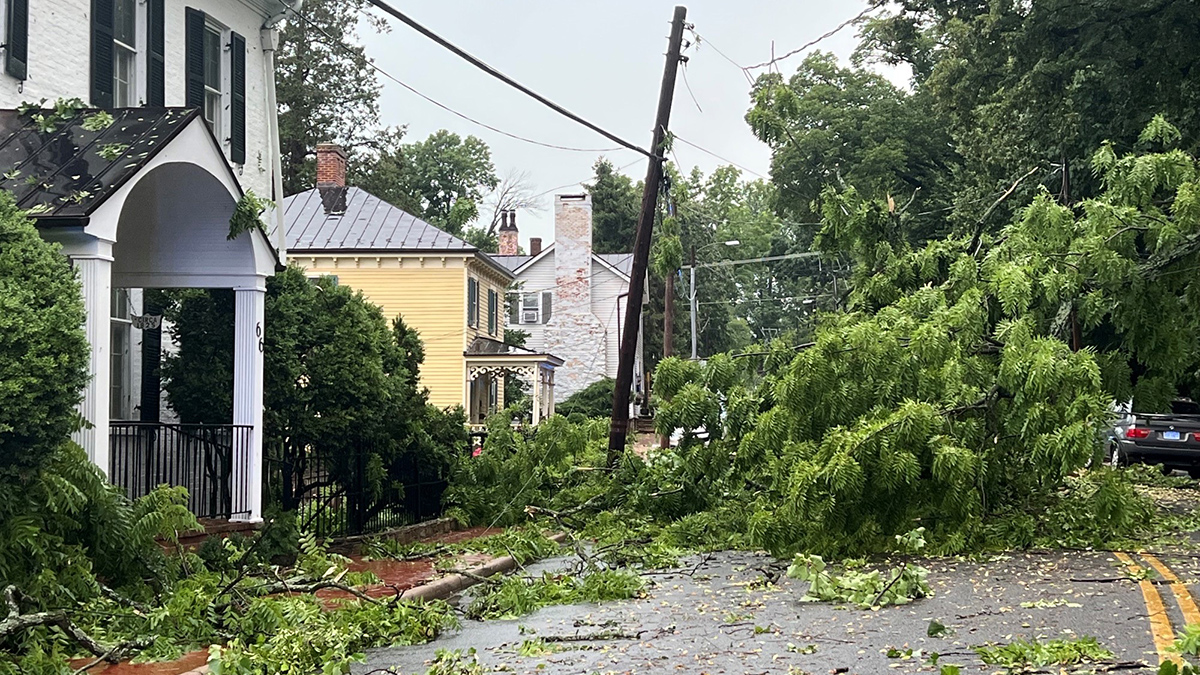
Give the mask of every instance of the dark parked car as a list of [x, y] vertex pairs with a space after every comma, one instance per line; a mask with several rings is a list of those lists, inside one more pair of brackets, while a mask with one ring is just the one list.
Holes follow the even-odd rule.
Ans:
[[1122, 416], [1110, 433], [1110, 460], [1113, 465], [1127, 465], [1131, 463], [1160, 464], [1168, 471], [1176, 469], [1187, 471], [1193, 478], [1200, 478], [1200, 405], [1189, 399], [1177, 399], [1171, 403], [1171, 414], [1128, 413]]

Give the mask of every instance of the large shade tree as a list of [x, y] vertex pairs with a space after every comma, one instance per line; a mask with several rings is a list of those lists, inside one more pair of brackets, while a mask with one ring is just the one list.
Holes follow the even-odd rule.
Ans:
[[[1200, 160], [1176, 147], [1182, 140], [1178, 130], [1158, 117], [1138, 137], [1142, 151], [1124, 154], [1105, 144], [1089, 162], [1100, 193], [1072, 207], [1045, 190], [1021, 207], [1012, 221], [995, 233], [964, 233], [916, 246], [903, 237], [887, 201], [867, 200], [854, 189], [826, 190], [820, 201], [824, 223], [815, 243], [855, 257], [854, 283], [847, 310], [825, 317], [812, 341], [798, 347], [779, 340], [758, 364], [717, 357], [704, 366], [668, 359], [656, 371], [660, 430], [705, 428], [716, 443], [684, 442], [682, 471], [688, 474], [679, 503], [712, 504], [744, 489], [752, 514], [747, 525], [755, 541], [777, 553], [802, 549], [840, 551], [885, 547], [891, 536], [924, 525], [936, 548], [950, 552], [974, 547], [990, 536], [1028, 545], [1042, 508], [1057, 508], [1056, 493], [1074, 472], [1100, 459], [1096, 431], [1109, 419], [1111, 401], [1132, 398], [1140, 411], [1164, 410], [1173, 396], [1188, 391], [1200, 362], [1200, 282], [1194, 272], [1200, 264]], [[1106, 472], [1091, 473], [1093, 500], [1077, 502], [1062, 520], [1084, 530], [1116, 531], [1138, 520], [1135, 503]], [[738, 372], [766, 373], [759, 387], [747, 387]]]

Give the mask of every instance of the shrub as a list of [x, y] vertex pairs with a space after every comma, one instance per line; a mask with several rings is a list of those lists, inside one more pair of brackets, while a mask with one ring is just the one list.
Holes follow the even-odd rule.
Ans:
[[611, 378], [604, 378], [585, 387], [555, 406], [556, 413], [568, 418], [577, 413], [587, 418], [606, 417], [611, 415], [615, 381]]
[[[372, 496], [368, 511], [382, 507], [378, 496], [416, 476], [421, 481], [433, 481], [447, 474], [453, 454], [467, 444], [461, 411], [442, 411], [428, 404], [426, 391], [417, 384], [424, 353], [418, 334], [398, 317], [390, 327], [381, 309], [359, 294], [326, 278], [310, 281], [299, 267], [291, 267], [268, 281], [264, 328], [264, 444], [281, 476], [271, 478], [282, 509], [293, 510], [319, 485], [305, 478], [313, 449], [328, 459], [326, 469], [341, 480], [357, 469], [349, 459], [366, 449], [367, 490]], [[233, 328], [235, 307], [228, 291], [189, 291], [178, 294], [168, 310], [179, 351], [163, 360], [164, 383], [173, 407], [186, 422], [225, 423], [232, 416]]]
[[75, 408], [88, 377], [89, 350], [83, 329], [85, 315], [78, 280], [58, 246], [42, 240], [31, 221], [16, 208], [9, 194], [0, 194], [0, 473], [32, 469], [43, 464], [79, 422]]

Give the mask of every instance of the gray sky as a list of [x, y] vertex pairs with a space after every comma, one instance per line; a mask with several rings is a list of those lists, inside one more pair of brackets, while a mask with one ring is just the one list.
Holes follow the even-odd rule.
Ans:
[[[648, 148], [674, 3], [661, 0], [613, 0], [606, 2], [535, 0], [394, 0], [397, 7], [442, 36], [555, 102], [627, 140]], [[763, 176], [769, 174], [769, 150], [752, 136], [743, 118], [749, 104], [749, 84], [742, 71], [715, 51], [746, 67], [770, 59], [773, 39], [777, 55], [785, 53], [825, 33], [867, 7], [863, 0], [690, 0], [687, 17], [703, 41], [687, 51], [686, 81], [695, 97], [694, 103], [683, 78], [678, 79], [671, 128], [674, 133]], [[613, 148], [612, 142], [562, 117], [494, 79], [394, 19], [390, 33], [378, 34], [359, 28], [368, 53], [383, 70], [457, 111], [510, 133], [557, 145], [592, 149]], [[552, 191], [536, 200], [543, 206], [541, 213], [522, 212], [519, 220], [521, 245], [527, 248], [530, 235], [553, 239], [552, 194], [579, 191], [578, 183], [590, 178], [594, 161], [602, 154], [636, 180], [645, 175], [646, 159], [631, 151], [577, 152], [550, 149], [511, 139], [463, 120], [382, 77], [381, 118], [385, 125], [408, 125], [408, 140], [418, 140], [441, 128], [487, 141], [499, 176], [511, 170], [526, 171], [538, 192]], [[676, 142], [676, 160], [687, 169], [697, 165], [707, 173], [725, 162]], [[846, 60], [855, 45], [854, 28], [848, 28], [818, 45]], [[779, 64], [784, 75], [792, 73], [803, 56], [795, 56]]]

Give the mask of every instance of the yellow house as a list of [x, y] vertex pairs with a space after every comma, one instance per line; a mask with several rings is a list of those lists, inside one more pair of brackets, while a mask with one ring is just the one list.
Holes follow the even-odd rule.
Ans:
[[463, 406], [471, 424], [481, 424], [487, 415], [503, 406], [504, 377], [520, 377], [532, 385], [534, 423], [553, 413], [554, 372], [563, 360], [504, 343], [507, 314], [504, 299], [514, 274], [477, 248], [360, 189], [345, 186], [345, 153], [333, 143], [318, 145], [318, 187], [284, 199], [286, 235], [290, 261], [305, 268], [313, 276], [326, 276], [363, 293], [365, 297], [382, 308], [388, 318], [402, 317], [407, 325], [418, 330], [426, 353], [419, 381], [429, 390], [430, 402], [440, 407]]

